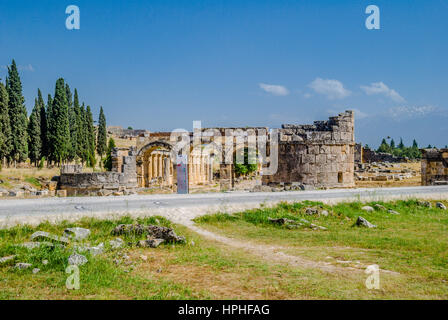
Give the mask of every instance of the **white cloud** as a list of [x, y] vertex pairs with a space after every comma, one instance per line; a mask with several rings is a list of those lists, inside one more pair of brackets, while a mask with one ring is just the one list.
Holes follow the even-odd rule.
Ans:
[[317, 93], [327, 96], [328, 99], [341, 99], [346, 97], [350, 95], [351, 93], [349, 90], [345, 89], [343, 85], [340, 81], [336, 80], [316, 78], [315, 80], [308, 85], [311, 88]]
[[303, 96], [304, 96], [304, 98], [308, 99], [312, 97], [313, 96], [309, 93], [305, 93]]
[[[35, 71], [34, 67], [30, 64], [26, 65], [18, 65], [17, 68], [19, 71], [28, 71], [33, 72]], [[5, 65], [1, 65], [3, 66], [0, 66], [0, 68], [7, 70], [8, 68], [9, 67]]]
[[341, 113], [345, 111], [346, 110], [353, 110], [355, 115], [355, 119], [362, 119], [372, 116], [360, 110], [359, 109], [346, 107], [347, 108], [339, 109], [328, 109], [326, 110], [329, 115], [333, 115]]
[[405, 100], [398, 92], [390, 88], [385, 84], [382, 82], [378, 82], [374, 83], [371, 83], [370, 86], [361, 86], [360, 88], [368, 95], [382, 94], [392, 99], [393, 101], [398, 102], [404, 102]]
[[289, 94], [289, 90], [285, 87], [280, 85], [275, 85], [269, 84], [261, 83], [260, 82], [259, 87], [266, 92], [276, 96], [285, 96]]
[[428, 105], [426, 106], [401, 106], [392, 108], [388, 110], [389, 115], [393, 117], [398, 119], [405, 118], [413, 118], [422, 117], [431, 114], [437, 113], [442, 110], [440, 110], [434, 106]]

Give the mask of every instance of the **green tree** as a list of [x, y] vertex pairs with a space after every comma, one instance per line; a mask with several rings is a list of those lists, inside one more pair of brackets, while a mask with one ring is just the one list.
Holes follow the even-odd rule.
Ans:
[[390, 145], [391, 150], [394, 150], [395, 148], [395, 143], [394, 139], [392, 139]]
[[74, 101], [73, 106], [76, 119], [76, 158], [80, 158], [82, 163], [86, 162], [85, 150], [84, 145], [85, 147], [84, 128], [84, 106], [81, 107], [79, 103], [78, 91], [75, 88], [74, 95]]
[[70, 147], [70, 132], [68, 112], [68, 105], [65, 88], [64, 79], [61, 78], [56, 81], [55, 94], [52, 104], [50, 116], [51, 130], [49, 143], [52, 147], [52, 151], [51, 158], [59, 164], [68, 159]]
[[27, 119], [27, 111], [25, 105], [25, 100], [22, 93], [22, 85], [15, 61], [13, 59], [11, 66], [8, 67], [8, 76], [6, 82], [6, 87], [9, 99], [9, 115], [11, 130], [11, 148], [10, 157], [15, 162], [22, 162], [26, 160], [28, 155]]
[[47, 135], [46, 139], [47, 145], [47, 158], [49, 162], [53, 161], [54, 147], [51, 143], [54, 140], [53, 135], [55, 128], [54, 130], [55, 123], [54, 125], [53, 112], [53, 107], [52, 109], [53, 101], [52, 96], [48, 93], [47, 102], [46, 112], [47, 124]]
[[90, 106], [87, 106], [85, 114], [85, 121], [87, 141], [87, 165], [90, 167], [94, 168], [96, 163], [95, 152], [96, 146], [95, 148], [96, 140], [95, 130], [94, 126], [93, 117]]
[[35, 99], [35, 104], [30, 116], [28, 124], [28, 132], [29, 144], [28, 148], [29, 152], [29, 157], [32, 163], [36, 166], [41, 157], [42, 151], [41, 134], [40, 111], [40, 107], [37, 99]]
[[97, 146], [97, 151], [101, 158], [105, 154], [107, 147], [107, 137], [106, 120], [103, 109], [101, 106], [99, 116], [98, 125]]
[[38, 89], [38, 98], [39, 113], [40, 129], [41, 151], [40, 158], [45, 157], [47, 157], [48, 152], [47, 123], [47, 117], [46, 112], [45, 103], [43, 99], [42, 94], [40, 89]]
[[75, 110], [74, 103], [69, 85], [67, 83], [66, 86], [66, 92], [68, 108], [68, 113], [70, 133], [70, 145], [68, 157], [68, 160], [72, 161], [77, 158], [77, 147], [78, 139], [77, 135], [78, 129], [77, 116]]
[[377, 152], [390, 153], [391, 149], [391, 148], [387, 142], [386, 139], [383, 138], [383, 139], [380, 146], [377, 150]]
[[9, 117], [9, 110], [8, 103], [9, 105], [8, 93], [5, 86], [0, 81], [0, 164], [5, 161], [9, 157], [11, 150], [11, 129]]
[[112, 169], [112, 158], [111, 154], [113, 149], [116, 147], [114, 139], [111, 137], [109, 140], [106, 153], [106, 157], [103, 161], [104, 167], [107, 171], [111, 171]]
[[241, 164], [237, 163], [236, 154], [236, 152], [234, 156], [234, 172], [239, 176], [244, 176], [252, 173], [256, 171], [259, 165], [255, 164], [249, 164], [249, 155], [248, 148], [244, 148], [244, 162]]
[[406, 147], [405, 146], [403, 142], [403, 140], [404, 139], [400, 138], [400, 143], [398, 144], [398, 148], [402, 150]]

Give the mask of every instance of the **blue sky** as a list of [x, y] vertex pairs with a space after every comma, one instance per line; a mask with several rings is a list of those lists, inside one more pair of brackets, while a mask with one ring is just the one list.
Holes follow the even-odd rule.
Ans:
[[[125, 1], [1, 0], [0, 5], [0, 77], [4, 79], [7, 66], [14, 57], [20, 68], [27, 108], [31, 110], [38, 87], [46, 94], [53, 93], [56, 78], [63, 77], [97, 113], [101, 105], [105, 108], [108, 124], [167, 131], [177, 128], [191, 129], [193, 120], [201, 120], [204, 126], [261, 126], [278, 127], [283, 123], [309, 123], [348, 109], [356, 109], [356, 137], [358, 141], [376, 146], [384, 136], [401, 137], [409, 145], [414, 137], [421, 145], [434, 144], [440, 146], [448, 145], [448, 43], [448, 0], [340, 1], [231, 0], [221, 1], [171, 0]], [[365, 9], [370, 3], [380, 7], [381, 30], [367, 30], [365, 26]], [[79, 6], [81, 13], [81, 30], [65, 29], [65, 8], [72, 4]]]

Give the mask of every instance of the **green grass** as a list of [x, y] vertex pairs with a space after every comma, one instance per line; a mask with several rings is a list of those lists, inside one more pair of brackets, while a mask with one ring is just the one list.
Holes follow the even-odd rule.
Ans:
[[[332, 206], [311, 202], [291, 204], [282, 204], [274, 208], [265, 208], [232, 214], [220, 213], [195, 219], [199, 226], [243, 241], [280, 246], [283, 252], [318, 261], [325, 261], [337, 265], [337, 260], [357, 260], [366, 265], [377, 263], [383, 269], [395, 271], [400, 274], [381, 273], [381, 290], [368, 290], [364, 285], [367, 275], [362, 271], [345, 271], [346, 264], [339, 266], [342, 272], [326, 272], [315, 268], [295, 267], [279, 263], [271, 258], [252, 255], [248, 252], [206, 239], [183, 226], [175, 225], [160, 216], [138, 219], [123, 217], [113, 220], [101, 220], [85, 218], [77, 222], [45, 223], [35, 227], [26, 225], [0, 230], [0, 257], [16, 254], [16, 259], [0, 266], [0, 299], [448, 299], [447, 236], [448, 213], [435, 208], [431, 209], [418, 206], [416, 201], [400, 201], [382, 204], [401, 213], [396, 216], [383, 211], [360, 214], [379, 227], [375, 229], [352, 227], [363, 203], [348, 203]], [[41, 230], [61, 235], [65, 228], [75, 226], [89, 228], [92, 234], [84, 243], [92, 245], [105, 244], [105, 253], [97, 256], [86, 255], [90, 262], [80, 267], [81, 290], [69, 290], [65, 288], [67, 260], [73, 249], [72, 245], [65, 249], [46, 247], [30, 250], [16, 246], [28, 240], [33, 231]], [[165, 244], [156, 249], [128, 247], [118, 250], [110, 250], [108, 243], [113, 238], [110, 231], [120, 223], [156, 224], [173, 227], [177, 234], [186, 236], [187, 244]], [[292, 230], [268, 223], [268, 217], [286, 217], [292, 220], [306, 219], [313, 223], [327, 227], [328, 231], [314, 230], [306, 227]], [[331, 214], [327, 217], [316, 217], [303, 214], [307, 207], [321, 207]], [[123, 252], [130, 256], [130, 265], [113, 263]], [[18, 262], [32, 263], [32, 268], [24, 270], [18, 270], [13, 267]], [[124, 236], [125, 243], [140, 240], [141, 236]], [[31, 269], [36, 267], [42, 270], [37, 274], [33, 274]], [[46, 265], [42, 264], [43, 259], [50, 262]]]
[[29, 176], [27, 177], [25, 177], [25, 182], [26, 182], [33, 185], [34, 186], [38, 188], [41, 188], [42, 186], [40, 182], [37, 178]]
[[[419, 205], [417, 200], [409, 200], [384, 203], [380, 202], [362, 203], [358, 202], [337, 204], [332, 206], [317, 202], [306, 202], [290, 204], [283, 203], [273, 208], [263, 208], [232, 214], [221, 213], [200, 217], [195, 220], [199, 225], [212, 231], [243, 240], [272, 245], [274, 244], [285, 247], [287, 253], [303, 256], [316, 261], [359, 261], [364, 265], [377, 264], [383, 269], [394, 271], [407, 276], [412, 283], [447, 289], [448, 273], [448, 212], [433, 207], [427, 208]], [[291, 230], [283, 226], [275, 226], [267, 220], [270, 218], [286, 218], [298, 221], [305, 219], [312, 223], [326, 227], [326, 231], [309, 229], [305, 227]], [[363, 205], [381, 204], [387, 208], [397, 211], [401, 215], [394, 215], [385, 210], [378, 210], [367, 212], [360, 210]], [[305, 209], [309, 207], [324, 209], [331, 213], [327, 217], [305, 215]], [[358, 216], [362, 216], [372, 223], [378, 226], [372, 229], [353, 226]]]

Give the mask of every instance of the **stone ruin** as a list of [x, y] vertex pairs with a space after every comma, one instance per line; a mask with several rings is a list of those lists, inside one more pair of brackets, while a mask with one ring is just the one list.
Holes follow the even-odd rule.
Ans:
[[378, 152], [375, 151], [368, 148], [361, 147], [361, 158], [363, 163], [383, 162], [394, 163], [399, 163], [408, 161], [408, 159], [404, 157], [399, 157], [388, 153]]
[[94, 172], [88, 173], [82, 172], [82, 167], [79, 165], [68, 165], [62, 166], [58, 184], [58, 190], [64, 190], [68, 196], [85, 195], [111, 195], [128, 194], [134, 192], [137, 187], [136, 160], [136, 152], [134, 147], [130, 148], [114, 148], [112, 152], [112, 171], [106, 172]]
[[355, 144], [354, 131], [354, 111], [347, 111], [324, 121], [315, 121], [313, 125], [299, 125], [283, 124], [279, 134], [278, 169], [274, 175], [267, 175], [262, 177], [263, 184], [269, 185], [299, 183], [315, 187], [354, 187], [354, 148]]
[[423, 186], [436, 185], [448, 185], [448, 149], [421, 149], [422, 154], [421, 167], [421, 177]]
[[[207, 133], [217, 132], [222, 137], [227, 130], [243, 133], [242, 138], [246, 146], [250, 132], [255, 134], [256, 140], [267, 141], [266, 154], [266, 162], [258, 163], [258, 172], [261, 177], [261, 184], [273, 187], [287, 187], [297, 185], [313, 188], [326, 187], [354, 187], [354, 161], [355, 149], [354, 126], [354, 111], [346, 111], [337, 116], [331, 117], [326, 121], [316, 121], [311, 125], [284, 124], [278, 131], [278, 145], [274, 154], [272, 140], [274, 133], [267, 128], [217, 128], [199, 129], [210, 141], [202, 145], [201, 150], [208, 150], [206, 154], [196, 154], [193, 148], [194, 136], [193, 132], [187, 133], [191, 138], [191, 150], [188, 161], [188, 179], [190, 184], [208, 185], [218, 183], [222, 190], [233, 189], [235, 182], [234, 165], [222, 161], [215, 167], [216, 154], [225, 155], [222, 151], [228, 147], [227, 141], [221, 140], [217, 144]], [[80, 166], [64, 166], [61, 171], [58, 188], [66, 191], [68, 195], [94, 194], [103, 195], [120, 192], [125, 193], [137, 188], [148, 187], [155, 183], [176, 189], [176, 167], [172, 158], [173, 142], [169, 140], [171, 135], [168, 131], [139, 137], [137, 148], [114, 148], [112, 156], [112, 172], [82, 173]], [[278, 159], [276, 169], [273, 174], [266, 174], [272, 166], [274, 157]], [[237, 136], [234, 136], [233, 145], [232, 150], [237, 151]]]

